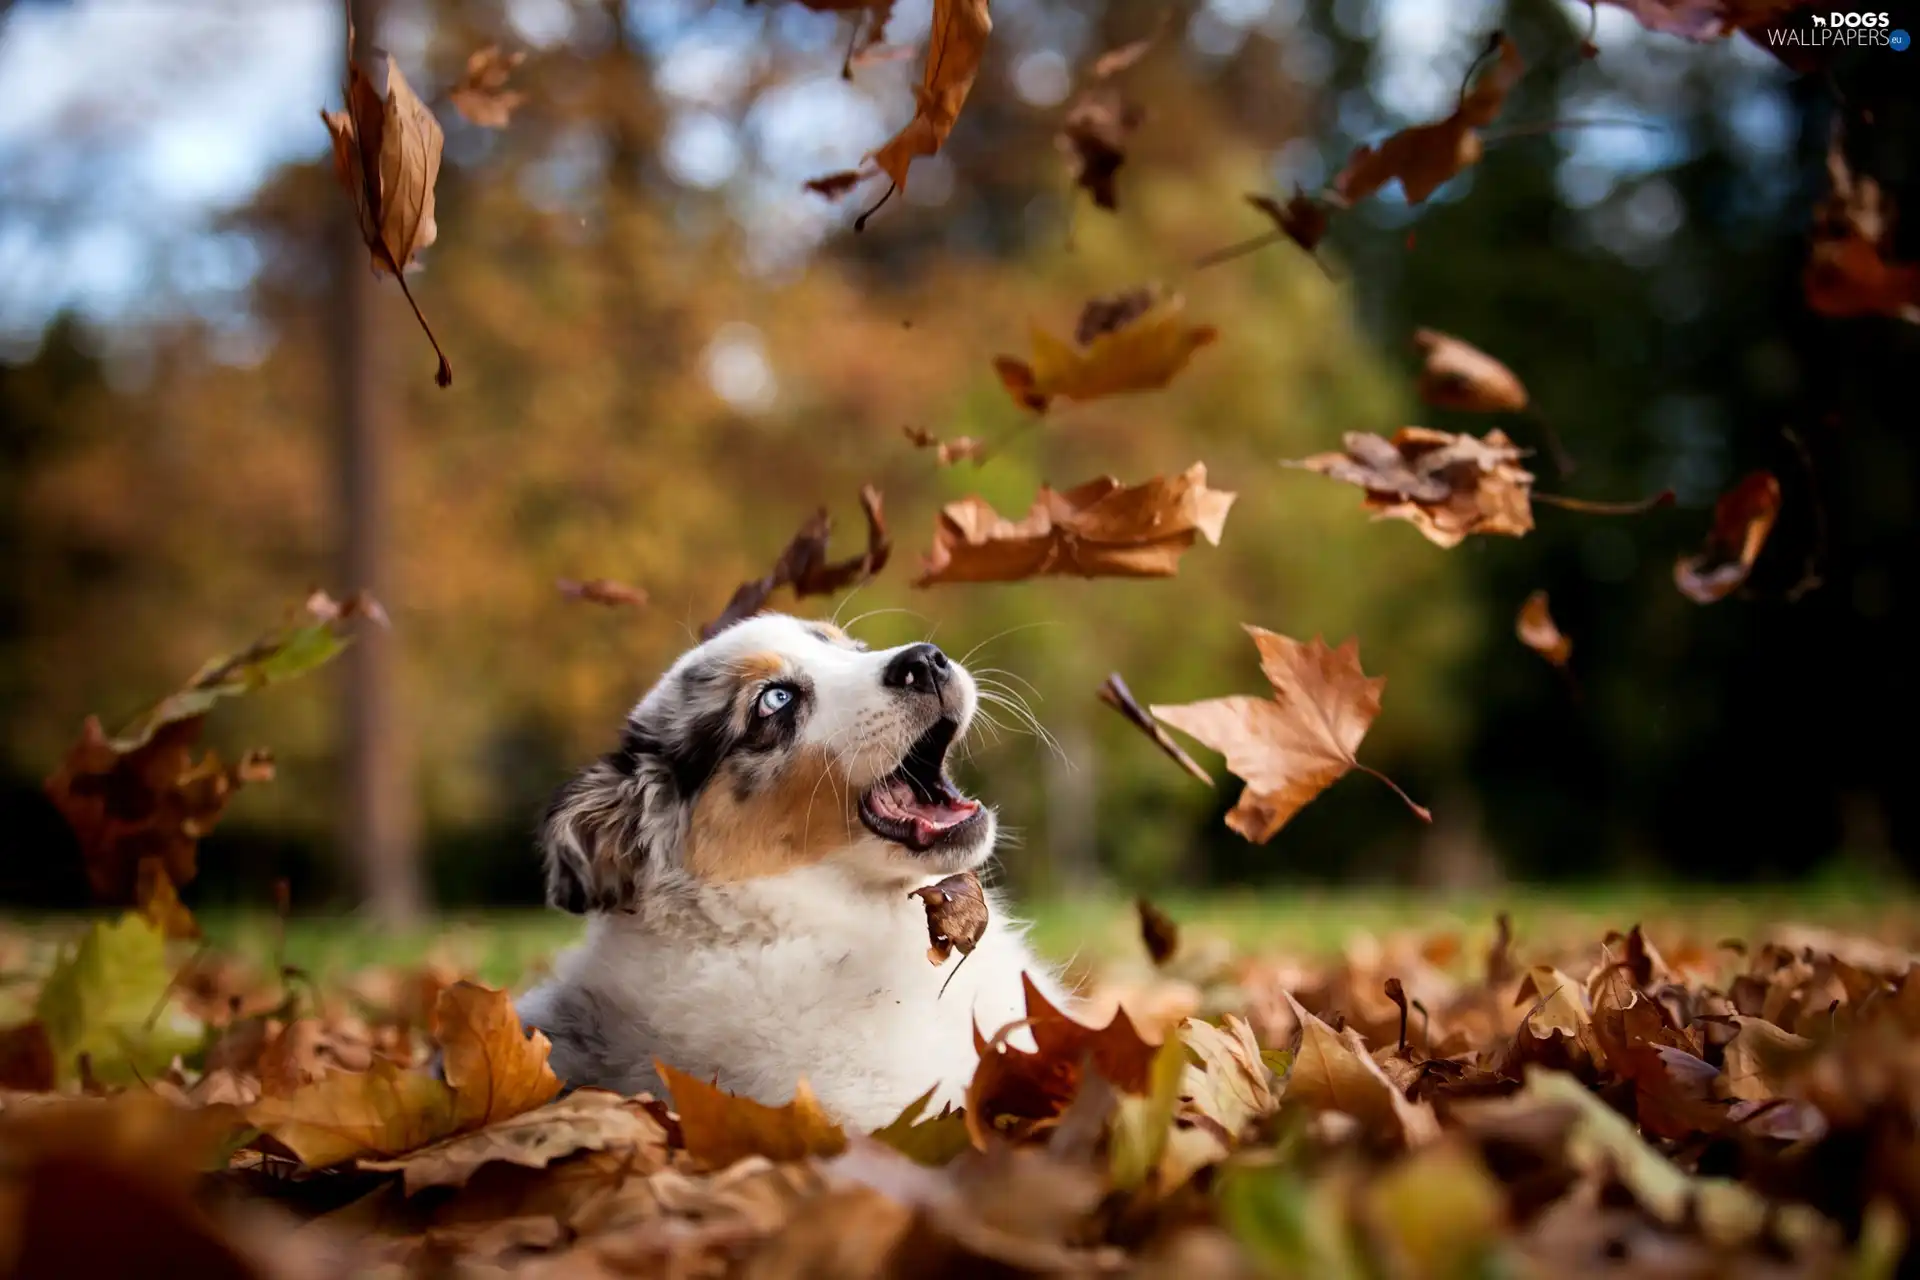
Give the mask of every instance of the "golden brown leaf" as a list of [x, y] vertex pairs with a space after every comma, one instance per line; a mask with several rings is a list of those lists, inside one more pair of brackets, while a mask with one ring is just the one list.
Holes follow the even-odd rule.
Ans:
[[1772, 1023], [1760, 1018], [1735, 1015], [1733, 1020], [1739, 1030], [1725, 1048], [1723, 1072], [1725, 1091], [1730, 1098], [1761, 1102], [1784, 1096], [1787, 1078], [1811, 1059], [1816, 1046], [1811, 1040], [1784, 1030]]
[[1395, 1146], [1414, 1146], [1438, 1136], [1438, 1126], [1428, 1104], [1409, 1103], [1381, 1071], [1354, 1030], [1337, 1033], [1288, 994], [1286, 998], [1301, 1031], [1282, 1095], [1284, 1102], [1300, 1104], [1313, 1111], [1336, 1111], [1354, 1118], [1371, 1136]]
[[1098, 692], [1101, 700], [1121, 713], [1127, 720], [1149, 736], [1156, 746], [1191, 775], [1210, 787], [1215, 785], [1211, 776], [1180, 747], [1134, 698], [1124, 681], [1118, 673], [1111, 673]]
[[658, 1061], [656, 1067], [671, 1096], [688, 1154], [711, 1169], [721, 1169], [754, 1155], [781, 1162], [838, 1154], [847, 1147], [844, 1131], [826, 1114], [804, 1079], [797, 1082], [792, 1100], [777, 1108], [728, 1093]]
[[1803, 289], [1811, 310], [1833, 317], [1886, 316], [1920, 324], [1920, 264], [1892, 261], [1895, 217], [1894, 204], [1872, 177], [1854, 174], [1846, 158], [1840, 117], [1836, 115], [1828, 153], [1829, 192], [1814, 212], [1811, 252], [1803, 274]]
[[456, 110], [471, 123], [482, 127], [498, 129], [506, 127], [514, 110], [526, 101], [526, 94], [506, 88], [511, 74], [525, 59], [525, 52], [505, 53], [498, 46], [490, 44], [475, 51], [468, 57], [463, 78], [450, 89], [449, 97]]
[[1002, 519], [986, 501], [975, 496], [945, 505], [936, 526], [935, 539], [914, 585], [919, 588], [940, 583], [1019, 581], [1038, 576], [1123, 577], [1142, 578], [1174, 576], [1183, 553], [1202, 537], [1216, 546], [1235, 494], [1207, 488], [1205, 465], [1197, 463], [1179, 476], [1160, 477], [1129, 489], [1107, 476], [1060, 494], [1044, 486], [1025, 519], [1017, 522]]
[[600, 578], [583, 581], [561, 579], [556, 582], [557, 590], [566, 598], [613, 607], [645, 607], [650, 599], [644, 590], [615, 580]]
[[[1150, 1091], [1153, 1061], [1161, 1045], [1145, 1040], [1123, 1007], [1103, 1028], [1083, 1025], [1052, 1005], [1029, 978], [1023, 976], [1027, 1019], [998, 1030], [990, 1042], [975, 1029], [975, 1042], [980, 1061], [968, 1088], [965, 1115], [976, 1147], [988, 1149], [990, 1134], [1019, 1140], [1052, 1129], [1081, 1090], [1084, 1070], [1090, 1068], [1099, 1078], [1124, 1093], [1144, 1096]], [[1036, 1050], [1030, 1053], [1007, 1043], [1010, 1033], [1023, 1027], [1032, 1037]]]
[[1484, 147], [1476, 130], [1487, 126], [1498, 116], [1506, 97], [1526, 69], [1515, 44], [1503, 34], [1496, 34], [1493, 45], [1498, 54], [1495, 64], [1480, 74], [1452, 114], [1441, 121], [1415, 126], [1394, 134], [1378, 145], [1361, 145], [1351, 154], [1344, 169], [1330, 183], [1331, 190], [1349, 205], [1370, 195], [1398, 177], [1410, 205], [1422, 203], [1440, 186], [1481, 159]]
[[[1319, 638], [1307, 644], [1251, 625], [1244, 626], [1261, 654], [1262, 669], [1273, 689], [1271, 698], [1235, 696], [1181, 705], [1151, 707], [1152, 715], [1226, 756], [1227, 767], [1248, 784], [1227, 819], [1227, 826], [1252, 842], [1265, 843], [1303, 807], [1354, 767], [1375, 772], [1359, 764], [1354, 754], [1379, 710], [1385, 679], [1364, 676], [1353, 639], [1332, 650]], [[1430, 814], [1394, 788], [1418, 816], [1430, 821]]]
[[1696, 603], [1707, 604], [1725, 598], [1746, 581], [1775, 523], [1781, 503], [1780, 483], [1768, 472], [1752, 472], [1718, 499], [1704, 551], [1696, 555], [1682, 557], [1675, 563], [1674, 580], [1680, 591]]
[[740, 585], [718, 618], [702, 627], [702, 636], [709, 639], [732, 624], [760, 612], [777, 589], [791, 586], [796, 597], [833, 594], [868, 581], [882, 570], [890, 559], [891, 545], [885, 526], [882, 493], [871, 484], [863, 486], [859, 495], [869, 534], [865, 552], [838, 562], [828, 562], [826, 553], [832, 520], [822, 507], [800, 528], [780, 556], [770, 574]]
[[1108, 396], [1163, 388], [1187, 366], [1196, 351], [1216, 340], [1219, 332], [1211, 326], [1187, 324], [1183, 318], [1184, 300], [1177, 294], [1161, 297], [1154, 289], [1143, 288], [1086, 303], [1071, 346], [1034, 325], [1031, 333], [1033, 352], [1031, 363], [1003, 355], [994, 359], [996, 373], [1018, 404], [1043, 414], [1055, 398], [1084, 401]]
[[614, 1150], [629, 1154], [632, 1175], [646, 1176], [667, 1163], [667, 1133], [642, 1104], [600, 1089], [581, 1089], [550, 1103], [471, 1132], [459, 1134], [389, 1160], [360, 1160], [360, 1167], [377, 1171], [402, 1172], [407, 1195], [432, 1186], [463, 1187], [481, 1167], [494, 1162], [538, 1169], [579, 1152]]
[[406, 285], [405, 272], [420, 251], [430, 246], [438, 235], [433, 202], [444, 138], [437, 120], [413, 92], [396, 64], [387, 60], [387, 89], [384, 99], [356, 59], [349, 62], [344, 111], [320, 113], [332, 139], [335, 177], [353, 199], [362, 237], [369, 249], [374, 269], [395, 276], [440, 359], [435, 380], [442, 388], [451, 385], [452, 368]]
[[943, 964], [957, 948], [963, 956], [970, 954], [986, 930], [989, 920], [988, 909], [980, 881], [972, 871], [966, 871], [913, 891], [912, 895], [920, 898], [926, 909], [930, 942], [928, 959], [937, 966]]
[[1524, 454], [1501, 432], [1493, 429], [1480, 439], [1413, 426], [1401, 428], [1390, 441], [1369, 433], [1349, 432], [1343, 439], [1344, 452], [1322, 454], [1288, 463], [1366, 489], [1365, 507], [1380, 519], [1406, 519], [1434, 544], [1450, 549], [1472, 534], [1523, 536], [1533, 528], [1529, 493], [1535, 477], [1517, 463]]
[[1520, 412], [1528, 406], [1528, 396], [1524, 387], [1507, 366], [1464, 341], [1438, 331], [1424, 328], [1416, 330], [1413, 344], [1425, 359], [1416, 389], [1424, 402], [1434, 407], [1479, 413]]
[[489, 1124], [514, 1116], [547, 1102], [559, 1092], [560, 1082], [548, 1063], [550, 1044], [542, 1032], [525, 1033], [507, 992], [461, 981], [441, 992], [433, 1014], [433, 1033], [444, 1054], [444, 1078], [456, 1097], [455, 1116], [459, 1128]]
[[943, 441], [924, 429], [908, 425], [902, 429], [906, 437], [916, 448], [925, 449], [930, 448], [935, 449], [938, 463], [943, 468], [964, 460], [973, 462], [977, 465], [983, 464], [989, 457], [986, 443], [969, 436], [963, 436], [951, 441]]
[[1543, 590], [1535, 590], [1525, 601], [1516, 619], [1516, 633], [1521, 642], [1539, 654], [1554, 666], [1564, 668], [1569, 662], [1573, 646], [1571, 640], [1560, 631], [1551, 615], [1547, 593]]
[[973, 86], [992, 25], [986, 0], [934, 0], [931, 35], [925, 59], [922, 81], [916, 93], [917, 109], [912, 121], [869, 157], [901, 192], [906, 190], [909, 166], [915, 158], [936, 154], [949, 136]]
[[1327, 206], [1297, 190], [1284, 204], [1264, 194], [1250, 193], [1245, 196], [1246, 201], [1270, 219], [1276, 228], [1309, 254], [1314, 253], [1327, 231], [1331, 219]]

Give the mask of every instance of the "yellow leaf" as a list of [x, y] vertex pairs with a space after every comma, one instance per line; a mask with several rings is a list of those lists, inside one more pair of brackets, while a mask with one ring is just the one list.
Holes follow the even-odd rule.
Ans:
[[1083, 401], [1119, 394], [1163, 388], [1186, 367], [1195, 352], [1216, 340], [1218, 332], [1213, 326], [1188, 324], [1183, 317], [1184, 301], [1178, 294], [1160, 298], [1151, 290], [1143, 289], [1089, 302], [1081, 317], [1075, 346], [1067, 344], [1036, 326], [1032, 330], [1032, 362], [1002, 356], [995, 361], [996, 370], [1015, 400], [1039, 413], [1055, 398]]
[[263, 1096], [247, 1110], [248, 1121], [275, 1137], [309, 1167], [325, 1167], [356, 1156], [392, 1157], [426, 1145], [454, 1131], [454, 1096], [443, 1082], [425, 1073], [403, 1069], [388, 1059], [376, 1058], [367, 1072], [333, 1072], [285, 1096]]
[[524, 1032], [507, 993], [462, 981], [440, 992], [433, 1014], [433, 1032], [444, 1051], [444, 1079], [455, 1095], [455, 1124], [462, 1129], [493, 1123], [544, 1104], [559, 1092], [561, 1084], [548, 1062], [551, 1044], [541, 1031]]
[[1153, 1173], [1167, 1147], [1180, 1101], [1188, 1057], [1186, 1045], [1172, 1036], [1156, 1051], [1150, 1068], [1148, 1093], [1144, 1096], [1121, 1094], [1111, 1123], [1110, 1174], [1113, 1185], [1120, 1190], [1134, 1190], [1144, 1185]]
[[718, 1170], [755, 1154], [778, 1162], [838, 1154], [848, 1145], [844, 1132], [826, 1114], [804, 1079], [797, 1082], [792, 1102], [774, 1108], [748, 1098], [734, 1096], [656, 1060], [656, 1066], [671, 1095], [689, 1155]]

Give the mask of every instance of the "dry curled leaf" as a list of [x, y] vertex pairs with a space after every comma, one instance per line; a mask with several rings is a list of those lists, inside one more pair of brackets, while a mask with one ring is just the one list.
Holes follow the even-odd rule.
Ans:
[[1179, 946], [1179, 929], [1176, 922], [1144, 896], [1136, 897], [1135, 903], [1143, 944], [1156, 967], [1164, 965], [1177, 953]]
[[916, 93], [917, 110], [911, 122], [869, 157], [899, 191], [906, 190], [909, 166], [915, 158], [936, 154], [949, 136], [973, 86], [991, 27], [987, 0], [934, 0], [930, 40], [925, 57], [922, 81]]
[[1134, 698], [1124, 681], [1118, 673], [1111, 673], [1098, 691], [1098, 696], [1151, 739], [1160, 750], [1192, 776], [1210, 787], [1215, 785], [1211, 775], [1184, 751]]
[[[1248, 784], [1226, 819], [1228, 827], [1252, 842], [1265, 843], [1303, 807], [1354, 767], [1391, 782], [1358, 762], [1354, 754], [1379, 710], [1385, 678], [1364, 676], [1353, 639], [1331, 650], [1318, 638], [1308, 644], [1250, 625], [1244, 626], [1260, 652], [1262, 669], [1272, 687], [1272, 698], [1235, 696], [1181, 705], [1151, 707], [1152, 715], [1224, 755], [1229, 769]], [[1393, 788], [1417, 815], [1430, 822], [1430, 813]]]
[[1314, 253], [1329, 228], [1330, 214], [1327, 206], [1302, 192], [1297, 191], [1284, 204], [1264, 194], [1250, 193], [1245, 196], [1247, 202], [1270, 219], [1278, 230], [1309, 254]]
[[1535, 590], [1525, 601], [1516, 619], [1516, 633], [1521, 642], [1539, 654], [1555, 667], [1565, 667], [1571, 658], [1572, 641], [1561, 632], [1550, 613], [1547, 593], [1543, 590]]
[[537, 1169], [579, 1152], [615, 1150], [629, 1155], [634, 1175], [645, 1176], [666, 1164], [668, 1134], [642, 1103], [605, 1090], [582, 1089], [549, 1103], [471, 1132], [459, 1134], [392, 1159], [359, 1161], [361, 1169], [402, 1173], [407, 1195], [434, 1186], [462, 1187], [486, 1164], [501, 1163]]
[[1920, 264], [1892, 260], [1895, 214], [1893, 202], [1871, 176], [1854, 174], [1847, 160], [1840, 117], [1836, 115], [1828, 153], [1829, 192], [1814, 211], [1811, 252], [1803, 274], [1803, 289], [1810, 309], [1832, 317], [1886, 316], [1920, 324]]
[[614, 580], [601, 578], [582, 581], [561, 579], [556, 582], [557, 590], [566, 598], [612, 607], [645, 607], [649, 598], [645, 590]]
[[833, 563], [826, 558], [831, 521], [824, 507], [816, 512], [793, 537], [768, 575], [740, 585], [719, 617], [702, 628], [702, 638], [711, 638], [732, 624], [761, 611], [774, 592], [783, 587], [791, 587], [797, 597], [834, 594], [869, 580], [883, 569], [890, 558], [891, 546], [884, 520], [882, 493], [870, 484], [860, 490], [860, 499], [867, 526], [867, 547], [861, 554]]
[[924, 429], [908, 425], [903, 428], [903, 433], [916, 449], [935, 449], [938, 464], [945, 468], [961, 461], [971, 461], [978, 465], [983, 464], [989, 456], [986, 443], [970, 436], [963, 436], [951, 441], [943, 441]]
[[357, 60], [349, 59], [344, 111], [320, 113], [332, 139], [335, 177], [353, 199], [362, 237], [369, 249], [374, 269], [396, 276], [439, 360], [435, 381], [444, 388], [452, 383], [452, 367], [412, 298], [404, 274], [419, 252], [432, 244], [437, 236], [434, 190], [441, 161], [444, 136], [431, 111], [416, 97], [396, 64], [387, 59], [387, 88], [384, 98]]
[[911, 896], [919, 896], [926, 909], [930, 944], [927, 957], [936, 966], [944, 964], [956, 948], [963, 956], [970, 954], [988, 927], [989, 914], [983, 888], [977, 876], [970, 870], [914, 890]]
[[1376, 145], [1358, 146], [1329, 187], [1348, 205], [1363, 199], [1398, 178], [1409, 204], [1421, 204], [1440, 186], [1481, 159], [1484, 147], [1477, 131], [1493, 122], [1525, 68], [1517, 47], [1506, 35], [1496, 33], [1490, 47], [1498, 51], [1494, 64], [1482, 71], [1461, 99], [1455, 111], [1443, 120], [1402, 130]]
[[507, 993], [461, 982], [442, 992], [434, 1014], [435, 1033], [444, 1054], [444, 1079], [424, 1071], [404, 1069], [386, 1058], [374, 1057], [365, 1072], [333, 1071], [286, 1094], [266, 1093], [248, 1109], [246, 1117], [314, 1169], [355, 1157], [393, 1158], [453, 1134], [483, 1128], [544, 1104], [560, 1091], [560, 1083], [548, 1063], [550, 1044], [542, 1032], [524, 1032]]
[[914, 586], [961, 582], [1008, 582], [1043, 576], [1119, 577], [1142, 578], [1174, 576], [1183, 553], [1200, 537], [1216, 546], [1235, 494], [1207, 488], [1205, 466], [1197, 463], [1182, 475], [1158, 478], [1130, 488], [1107, 476], [1059, 494], [1044, 485], [1027, 517], [1017, 522], [1000, 517], [986, 501], [975, 496], [945, 505], [937, 522], [934, 541]]
[[1389, 441], [1371, 433], [1349, 432], [1343, 438], [1343, 452], [1322, 454], [1288, 463], [1366, 489], [1365, 507], [1381, 519], [1407, 519], [1435, 544], [1450, 549], [1472, 534], [1522, 536], [1534, 528], [1529, 497], [1534, 476], [1518, 464], [1524, 453], [1497, 429], [1479, 439], [1420, 427], [1403, 427]]
[[511, 74], [526, 58], [525, 52], [505, 53], [498, 46], [490, 44], [474, 51], [468, 58], [463, 76], [449, 91], [449, 97], [456, 110], [472, 124], [497, 129], [506, 127], [514, 110], [526, 101], [525, 93], [506, 88]]
[[1088, 193], [1097, 207], [1111, 211], [1118, 209], [1116, 176], [1125, 163], [1129, 138], [1145, 120], [1145, 109], [1129, 100], [1116, 87], [1101, 85], [1082, 90], [1068, 108], [1056, 140], [1057, 146], [1071, 158], [1074, 185]]
[[1371, 1137], [1390, 1146], [1414, 1146], [1438, 1136], [1439, 1128], [1428, 1103], [1410, 1103], [1385, 1075], [1352, 1028], [1338, 1033], [1287, 993], [1286, 1000], [1299, 1026], [1299, 1037], [1286, 1080], [1282, 1101], [1316, 1111], [1334, 1111], [1354, 1118]]
[[1416, 390], [1423, 401], [1433, 407], [1479, 413], [1520, 412], [1528, 406], [1528, 395], [1523, 385], [1504, 364], [1464, 341], [1438, 331], [1422, 328], [1415, 332], [1413, 343], [1424, 359]]
[[[1103, 1028], [1084, 1025], [1051, 1004], [1031, 979], [1023, 975], [1027, 1018], [997, 1031], [989, 1041], [976, 1027], [975, 1042], [980, 1061], [968, 1088], [965, 1111], [967, 1125], [976, 1147], [989, 1149], [992, 1135], [1018, 1140], [1046, 1133], [1055, 1127], [1078, 1094], [1087, 1070], [1124, 1094], [1145, 1095], [1150, 1092], [1153, 1062], [1161, 1046], [1143, 1038], [1123, 1006]], [[1031, 1036], [1036, 1049], [1030, 1053], [1009, 1043], [1011, 1034], [1020, 1029]]]
[[216, 824], [236, 790], [274, 777], [273, 757], [264, 750], [249, 751], [231, 765], [197, 747], [206, 715], [220, 702], [306, 674], [330, 660], [349, 644], [355, 624], [364, 617], [385, 619], [377, 604], [364, 595], [342, 603], [315, 592], [297, 618], [236, 653], [210, 660], [181, 688], [138, 714], [119, 732], [109, 737], [96, 717], [89, 717], [59, 770], [45, 781], [45, 793], [75, 833], [95, 899], [103, 905], [135, 905], [174, 937], [195, 937], [199, 931], [176, 892], [196, 878], [198, 841]]
[[1178, 294], [1163, 296], [1151, 288], [1142, 288], [1088, 302], [1083, 309], [1071, 346], [1034, 325], [1031, 334], [1033, 353], [1030, 362], [1007, 356], [996, 357], [993, 367], [1015, 401], [1036, 412], [1045, 412], [1054, 398], [1083, 401], [1114, 395], [1163, 388], [1186, 367], [1195, 352], [1218, 338], [1213, 326], [1191, 325], [1184, 320], [1184, 301]]
[[671, 1096], [688, 1155], [712, 1169], [721, 1169], [754, 1155], [777, 1161], [801, 1160], [811, 1156], [834, 1156], [847, 1147], [846, 1134], [825, 1112], [804, 1079], [797, 1081], [792, 1100], [781, 1106], [769, 1106], [749, 1098], [735, 1096], [658, 1061], [656, 1067]]
[[1781, 505], [1781, 491], [1777, 480], [1768, 472], [1752, 472], [1718, 499], [1704, 551], [1680, 558], [1675, 564], [1674, 577], [1677, 588], [1695, 603], [1708, 604], [1725, 598], [1746, 581], [1772, 529]]

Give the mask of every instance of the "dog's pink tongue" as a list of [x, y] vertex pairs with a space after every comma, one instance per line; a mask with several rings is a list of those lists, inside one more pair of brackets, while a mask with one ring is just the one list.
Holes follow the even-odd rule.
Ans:
[[885, 807], [912, 824], [916, 844], [929, 844], [941, 834], [959, 825], [979, 810], [979, 802], [967, 798], [957, 798], [952, 801], [941, 799], [923, 803], [914, 794], [911, 787], [903, 781], [896, 781], [884, 789]]

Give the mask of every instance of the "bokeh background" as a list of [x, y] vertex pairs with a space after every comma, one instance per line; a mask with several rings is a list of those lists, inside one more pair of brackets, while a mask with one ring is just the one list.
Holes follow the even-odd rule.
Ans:
[[[626, 707], [818, 505], [856, 542], [860, 484], [885, 490], [897, 564], [839, 610], [875, 645], [926, 636], [1026, 681], [1058, 752], [1028, 735], [983, 739], [968, 769], [1017, 835], [1005, 874], [1034, 896], [1353, 881], [1448, 887], [1556, 880], [1897, 881], [1914, 867], [1915, 358], [1916, 326], [1810, 315], [1799, 285], [1836, 102], [1875, 114], [1863, 165], [1898, 199], [1915, 191], [1914, 57], [1881, 49], [1799, 77], [1745, 38], [1700, 45], [1643, 31], [1624, 10], [1557, 1], [997, 0], [986, 66], [949, 145], [857, 236], [850, 222], [875, 192], [827, 203], [801, 183], [856, 162], [911, 115], [914, 56], [839, 76], [849, 25], [795, 5], [623, 0], [361, 0], [361, 39], [391, 52], [447, 129], [435, 245], [411, 283], [457, 370], [447, 391], [393, 281], [371, 280], [315, 109], [338, 105], [346, 26], [334, 0], [12, 0], [0, 9], [0, 817], [12, 903], [78, 904], [85, 882], [39, 787], [90, 712], [114, 722], [272, 624], [312, 586], [374, 588], [394, 626], [328, 672], [221, 709], [208, 741], [276, 751], [279, 780], [241, 795], [204, 849], [193, 902], [266, 902], [283, 876], [302, 907], [370, 902], [383, 911], [538, 900], [531, 828], [549, 790], [614, 738]], [[1158, 703], [1262, 688], [1243, 620], [1299, 636], [1358, 637], [1365, 667], [1390, 683], [1362, 756], [1435, 810], [1430, 829], [1364, 775], [1343, 780], [1264, 848], [1220, 826], [1239, 784], [1199, 788], [1093, 696], [1109, 670]], [[1541, 490], [1616, 500], [1674, 489], [1674, 508], [1614, 519], [1541, 508], [1535, 534], [1438, 550], [1405, 524], [1369, 522], [1353, 489], [1280, 466], [1357, 431], [1494, 426], [1417, 405], [1409, 334], [1422, 324], [1457, 334], [1503, 358], [1532, 389], [1534, 410], [1498, 424], [1536, 453]], [[1173, 580], [908, 589], [940, 503], [976, 491], [1015, 515], [1042, 481], [1140, 480], [1200, 462], [1239, 498], [1219, 549], [1196, 548]], [[1390, 192], [1337, 221], [1318, 264], [1287, 245], [1199, 271], [1197, 257], [1266, 229], [1241, 196], [1323, 183], [1354, 144], [1447, 111], [1492, 28], [1507, 28], [1530, 64], [1486, 159], [1416, 210]], [[1223, 334], [1169, 390], [1028, 418], [998, 387], [991, 357], [1024, 349], [1030, 322], [1067, 331], [1085, 298], [1154, 280]], [[1054, 132], [1093, 57], [1156, 27], [1162, 40], [1122, 84], [1146, 109], [1111, 215], [1075, 201]], [[1779, 475], [1787, 502], [1747, 592], [1703, 609], [1673, 589], [1672, 561], [1700, 543], [1716, 494], [1755, 466]], [[502, 132], [466, 124], [445, 102], [472, 49], [494, 41], [529, 53], [515, 80], [530, 98]], [[1515, 641], [1514, 612], [1539, 587], [1576, 645], [1570, 681]], [[902, 439], [905, 426], [996, 442], [989, 465], [941, 470]], [[562, 599], [554, 580], [598, 575], [643, 586], [649, 608], [608, 612]], [[924, 42], [928, 0], [899, 0], [888, 44]]]

